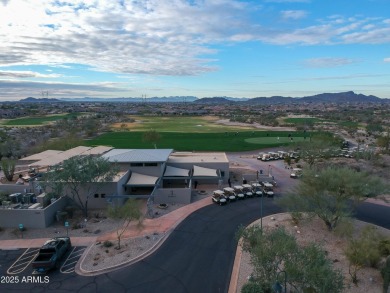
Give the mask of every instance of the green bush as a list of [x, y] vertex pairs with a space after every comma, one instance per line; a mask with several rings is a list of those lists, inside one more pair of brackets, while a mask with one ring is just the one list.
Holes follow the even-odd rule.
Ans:
[[[258, 226], [253, 226], [246, 229], [242, 229], [239, 234], [243, 237], [242, 246], [244, 251], [249, 252], [253, 266], [252, 283], [263, 284], [262, 289], [270, 289], [267, 285], [275, 283], [281, 270], [285, 271], [287, 278], [286, 282], [298, 292], [303, 292], [311, 287], [315, 292], [330, 292], [335, 293], [342, 292], [343, 288], [343, 278], [340, 271], [333, 269], [332, 262], [326, 257], [326, 253], [318, 246], [312, 243], [302, 247], [299, 246], [294, 236], [286, 232], [283, 228], [279, 228], [268, 231], [262, 231]], [[247, 293], [252, 288], [256, 288], [255, 285], [249, 284]]]
[[383, 286], [383, 293], [389, 292], [388, 291], [390, 284], [390, 257], [388, 257], [386, 261], [385, 266], [381, 271], [381, 274], [384, 281]]
[[382, 237], [374, 226], [366, 226], [362, 231], [358, 238], [351, 239], [345, 251], [345, 254], [348, 259], [353, 265], [361, 267], [362, 266], [375, 267], [378, 263], [381, 257], [381, 254], [379, 250], [379, 242]]
[[244, 284], [241, 290], [241, 293], [270, 293], [272, 292], [269, 286], [264, 285], [256, 282], [251, 282], [251, 281], [249, 282]]
[[304, 217], [302, 213], [300, 212], [294, 211], [290, 213], [292, 220], [292, 222], [296, 225], [297, 225], [301, 222]]
[[383, 239], [379, 241], [378, 248], [381, 255], [382, 256], [389, 256], [390, 254], [390, 240], [388, 237], [387, 239]]
[[113, 246], [113, 243], [110, 241], [106, 240], [105, 242], [104, 240], [103, 246], [107, 248]]

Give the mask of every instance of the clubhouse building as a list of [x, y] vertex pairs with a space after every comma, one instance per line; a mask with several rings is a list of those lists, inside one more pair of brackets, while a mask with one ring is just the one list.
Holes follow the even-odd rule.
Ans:
[[[150, 199], [155, 203], [190, 203], [193, 195], [205, 185], [212, 185], [216, 188], [227, 183], [229, 175], [229, 162], [225, 153], [219, 152], [206, 153], [182, 152], [176, 152], [172, 149], [117, 149], [103, 146], [91, 147], [80, 146], [66, 151], [58, 151], [50, 150], [21, 159], [31, 167], [39, 169], [46, 169], [74, 156], [91, 155], [100, 156], [117, 165], [119, 170], [117, 176], [110, 182], [99, 183], [98, 192], [89, 201], [89, 208], [105, 208], [109, 202], [121, 202], [129, 198], [141, 198]], [[34, 190], [40, 189], [35, 186]]]

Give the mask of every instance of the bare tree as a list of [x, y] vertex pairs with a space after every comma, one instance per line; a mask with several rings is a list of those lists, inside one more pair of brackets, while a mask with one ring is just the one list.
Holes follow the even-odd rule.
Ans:
[[116, 231], [118, 243], [117, 249], [121, 249], [121, 239], [124, 233], [132, 221], [136, 220], [140, 221], [142, 216], [138, 202], [134, 199], [128, 199], [124, 205], [117, 205], [113, 204], [113, 205], [108, 207], [108, 214], [111, 218], [119, 220], [119, 225]]

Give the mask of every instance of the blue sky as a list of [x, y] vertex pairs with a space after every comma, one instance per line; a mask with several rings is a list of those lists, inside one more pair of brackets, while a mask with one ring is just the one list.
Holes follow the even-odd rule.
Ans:
[[176, 0], [92, 1], [0, 0], [0, 101], [21, 99], [29, 96], [42, 97], [42, 92], [48, 92], [51, 98], [72, 97], [115, 97], [192, 96], [203, 97], [224, 96], [249, 98], [278, 95], [298, 97], [327, 92], [353, 91], [390, 99], [390, 0], [340, 0], [336, 1], [314, 0]]

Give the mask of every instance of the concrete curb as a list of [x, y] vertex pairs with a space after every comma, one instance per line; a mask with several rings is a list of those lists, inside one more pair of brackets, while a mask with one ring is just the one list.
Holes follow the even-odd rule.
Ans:
[[91, 249], [96, 243], [89, 246], [84, 252], [77, 264], [75, 268], [75, 272], [80, 275], [85, 276], [94, 276], [99, 275], [116, 270], [122, 268], [129, 266], [145, 258], [155, 252], [164, 242], [168, 237], [173, 230], [172, 228], [148, 250], [137, 256], [120, 264], [112, 266], [98, 270], [93, 271], [89, 271], [82, 268], [82, 264]]
[[82, 264], [94, 244], [96, 246], [96, 242], [90, 245], [84, 252], [80, 259], [77, 263], [75, 268], [75, 272], [80, 275], [85, 276], [94, 276], [106, 273], [112, 271], [135, 264], [136, 262], [140, 261], [153, 253], [160, 247], [179, 224], [191, 214], [196, 211], [204, 207], [213, 204], [208, 202], [205, 206], [200, 206], [193, 210], [188, 214], [182, 217], [176, 222], [172, 226], [169, 230], [166, 231], [164, 236], [160, 239], [148, 250], [136, 257], [120, 264], [94, 271], [88, 271], [82, 268]]

